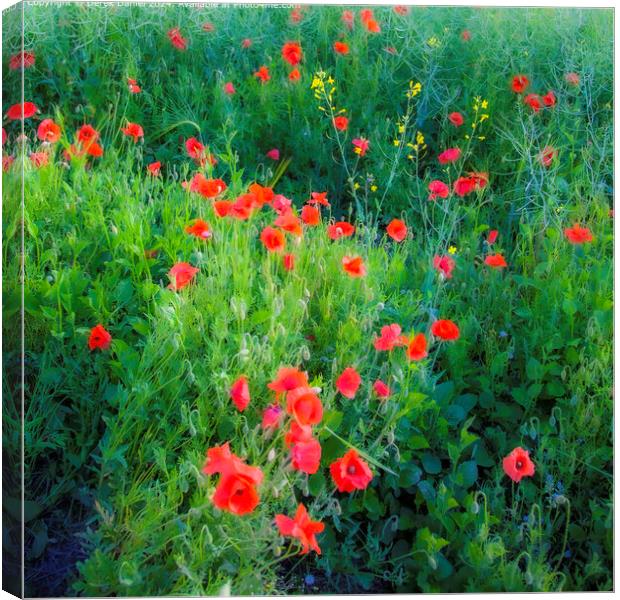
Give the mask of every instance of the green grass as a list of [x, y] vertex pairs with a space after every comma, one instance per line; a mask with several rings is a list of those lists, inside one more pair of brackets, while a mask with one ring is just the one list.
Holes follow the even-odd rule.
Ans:
[[[309, 6], [300, 24], [289, 23], [290, 9], [260, 8], [117, 7], [25, 5], [25, 48], [36, 53], [36, 65], [24, 72], [25, 95], [42, 113], [25, 121], [26, 145], [17, 144], [18, 123], [3, 121], [10, 139], [2, 151], [17, 158], [3, 178], [3, 322], [4, 514], [9, 566], [18, 560], [19, 518], [20, 268], [22, 164], [25, 201], [24, 218], [26, 587], [28, 595], [198, 595], [268, 593], [611, 590], [612, 584], [612, 329], [612, 13], [603, 10], [414, 8], [404, 17], [385, 6], [374, 10], [382, 33], [369, 35], [358, 20], [348, 33], [338, 8]], [[298, 241], [287, 233], [287, 250], [297, 257], [291, 273], [259, 243], [260, 231], [275, 219], [269, 206], [245, 221], [216, 218], [209, 201], [180, 187], [197, 171], [182, 143], [197, 135], [219, 159], [211, 173], [227, 181], [226, 199], [235, 199], [257, 180], [302, 206], [312, 191], [327, 191], [333, 207]], [[311, 477], [290, 469], [283, 428], [269, 437], [260, 428], [262, 410], [274, 400], [267, 387], [280, 366], [301, 366], [318, 389], [325, 413], [315, 432], [322, 446], [321, 469]], [[217, 479], [200, 473], [207, 449], [227, 441], [235, 453], [265, 472], [258, 509], [243, 518], [220, 511], [210, 502]], [[436, 318], [452, 319], [462, 332], [457, 342], [432, 342], [426, 360], [409, 363], [402, 348], [382, 354], [371, 343], [384, 324], [399, 323], [404, 333], [427, 332]], [[276, 532], [274, 514], [293, 514], [299, 501], [326, 529], [317, 537], [323, 554], [298, 555], [299, 546]], [[375, 476], [366, 491], [337, 493], [327, 467], [351, 446], [366, 455]], [[468, 171], [489, 172], [489, 185], [469, 196], [430, 203], [426, 187], [433, 178], [451, 182]], [[20, 71], [8, 71], [8, 60], [20, 47], [18, 13], [4, 14], [4, 112], [20, 99]], [[102, 132], [103, 158], [66, 163], [61, 154], [85, 121]], [[39, 147], [35, 125], [47, 116], [64, 126], [49, 165], [36, 170], [27, 155]], [[528, 74], [533, 92], [555, 91], [559, 103], [535, 116], [509, 88], [516, 73]], [[321, 69], [335, 80], [331, 106], [346, 109], [352, 124], [345, 135], [331, 128], [327, 98], [310, 88]], [[536, 474], [516, 485], [502, 471], [502, 458], [518, 445], [530, 449]], [[279, 50], [287, 40], [300, 40], [304, 52], [299, 83], [290, 83]], [[170, 267], [181, 260], [200, 268], [194, 284], [179, 292], [166, 289]], [[347, 366], [356, 366], [363, 383], [353, 401], [338, 394], [334, 381]], [[249, 378], [252, 401], [244, 413], [234, 409], [228, 388], [241, 373]], [[350, 219], [358, 227], [353, 237], [331, 242], [325, 233], [329, 217]], [[114, 338], [109, 352], [89, 352], [88, 334], [100, 322]], [[593, 243], [570, 245], [562, 231], [577, 221], [592, 229]], [[343, 255], [363, 256], [368, 276], [352, 280], [341, 269]], [[477, 96], [488, 101], [487, 118], [475, 131], [485, 139], [467, 140]], [[451, 248], [457, 265], [452, 278], [442, 282], [432, 262]], [[500, 231], [493, 249], [506, 257], [506, 271], [485, 266], [490, 229]], [[400, 245], [385, 235], [385, 225], [396, 216], [406, 221], [411, 233]], [[186, 234], [184, 228], [198, 216], [210, 224], [214, 236], [206, 243]], [[129, 120], [143, 125], [146, 139], [135, 146], [118, 131]], [[187, 53], [173, 49], [165, 33], [176, 25], [190, 41]], [[453, 166], [438, 165], [437, 154], [458, 145], [464, 156]], [[371, 391], [376, 378], [388, 382], [394, 395], [381, 403]], [[558, 158], [548, 170], [536, 158], [547, 144], [558, 149]], [[356, 158], [350, 139], [364, 136], [372, 143], [366, 157]], [[343, 32], [352, 52], [335, 57], [331, 45]], [[445, 117], [456, 109], [466, 116], [466, 125], [456, 130]], [[251, 74], [264, 63], [273, 79], [261, 86]], [[145, 165], [160, 159], [163, 177], [149, 177]], [[563, 78], [568, 71], [580, 73], [580, 86], [571, 88]], [[129, 95], [126, 77], [136, 77], [143, 93]], [[417, 131], [424, 135], [426, 149], [413, 153]], [[422, 92], [408, 99], [409, 81], [420, 82]], [[221, 87], [232, 80], [238, 93], [226, 98]], [[282, 152], [278, 163], [264, 157], [275, 146]], [[200, 29], [205, 20], [216, 25], [212, 33]]]

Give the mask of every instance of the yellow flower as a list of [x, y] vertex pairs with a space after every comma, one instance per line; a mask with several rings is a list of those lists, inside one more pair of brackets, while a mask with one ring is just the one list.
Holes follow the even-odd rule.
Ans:
[[481, 105], [483, 109], [487, 109], [488, 107], [488, 102], [487, 100], [483, 100]]
[[376, 185], [372, 185], [370, 188], [372, 192], [376, 192], [378, 188]]
[[355, 190], [359, 189], [360, 186], [359, 183], [355, 182], [354, 184], [354, 188]]
[[400, 141], [398, 139], [394, 139], [393, 141], [393, 145], [395, 146], [399, 146], [400, 145]]
[[448, 249], [449, 254], [450, 254], [454, 255], [457, 251], [457, 248], [454, 246], [450, 246]]
[[401, 134], [405, 132], [405, 126], [402, 124], [401, 123], [398, 127], [398, 133], [402, 133]]

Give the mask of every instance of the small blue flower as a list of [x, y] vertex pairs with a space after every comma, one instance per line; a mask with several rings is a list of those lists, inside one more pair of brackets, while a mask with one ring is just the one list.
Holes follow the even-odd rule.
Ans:
[[561, 481], [558, 481], [556, 485], [556, 489], [559, 494], [563, 494], [564, 492], [564, 487]]
[[529, 515], [524, 515], [523, 518], [523, 522], [528, 523], [529, 519]]
[[571, 553], [570, 549], [567, 549], [565, 553], [564, 552], [564, 557], [566, 558], [570, 558], [572, 555], [572, 551]]
[[315, 577], [311, 574], [307, 574], [304, 580], [306, 585], [310, 586], [314, 585], [315, 581]]
[[506, 331], [502, 330], [499, 333], [499, 337], [502, 338], [504, 338], [508, 336], [508, 333]]

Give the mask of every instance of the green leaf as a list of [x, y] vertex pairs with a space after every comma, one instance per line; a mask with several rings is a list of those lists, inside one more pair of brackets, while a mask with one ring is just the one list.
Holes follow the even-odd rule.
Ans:
[[424, 468], [427, 473], [432, 474], [438, 474], [441, 470], [441, 463], [440, 459], [436, 456], [428, 453], [424, 453], [422, 457], [422, 463]]
[[478, 473], [477, 464], [475, 460], [462, 463], [458, 468], [456, 474], [456, 483], [466, 488], [468, 488], [475, 483], [478, 477]]

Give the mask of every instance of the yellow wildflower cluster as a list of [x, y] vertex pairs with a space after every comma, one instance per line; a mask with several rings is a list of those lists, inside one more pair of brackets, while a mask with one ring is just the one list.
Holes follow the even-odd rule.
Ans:
[[434, 36], [431, 36], [427, 41], [427, 45], [432, 48], [435, 48], [440, 46], [440, 42], [438, 38]]
[[[415, 144], [411, 143], [412, 142], [407, 143], [407, 147], [412, 149], [417, 155], [422, 151], [426, 150], [427, 147], [424, 136], [419, 130], [416, 134]], [[410, 160], [412, 160], [416, 157], [412, 154], [410, 154], [406, 157]]]
[[411, 99], [418, 95], [421, 91], [422, 87], [421, 83], [410, 80], [409, 83], [409, 88], [407, 92], [406, 93], [406, 97]]
[[[474, 111], [474, 119], [471, 125], [472, 129], [472, 134], [475, 134], [478, 127], [480, 125], [489, 118], [489, 114], [485, 111], [488, 109], [488, 102], [486, 99], [482, 99], [480, 96], [476, 96], [472, 107]], [[478, 140], [483, 141], [485, 138], [485, 136], [478, 135], [476, 136]], [[470, 135], [466, 135], [465, 138], [470, 139]]]
[[[314, 76], [311, 83], [311, 88], [314, 92], [315, 99], [319, 100], [320, 102], [327, 101], [330, 106], [332, 105], [333, 95], [336, 91], [335, 80], [324, 71], [317, 71]], [[324, 111], [328, 110], [324, 107], [319, 105], [319, 110]]]

